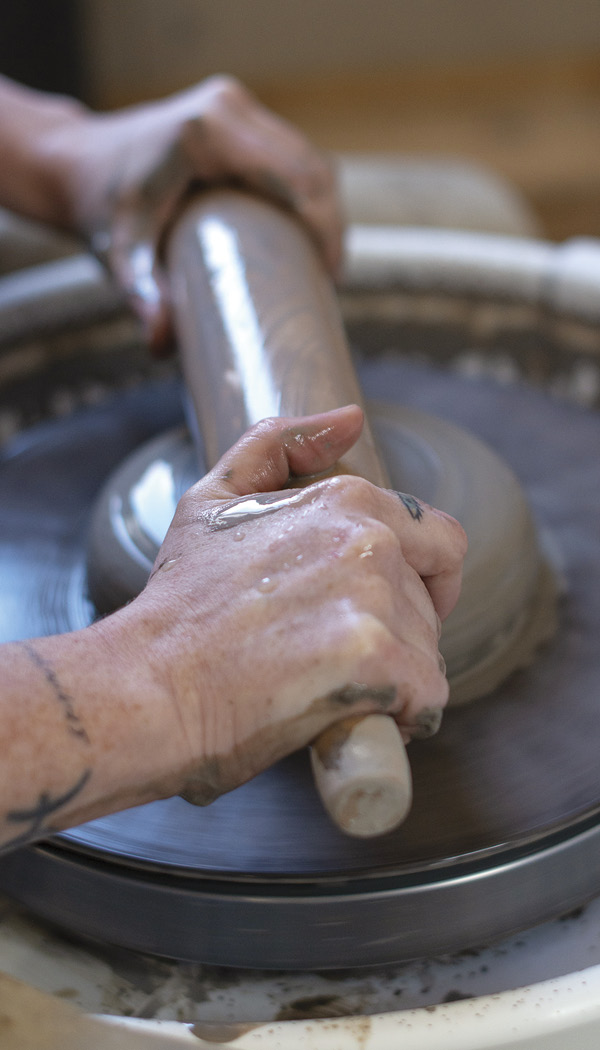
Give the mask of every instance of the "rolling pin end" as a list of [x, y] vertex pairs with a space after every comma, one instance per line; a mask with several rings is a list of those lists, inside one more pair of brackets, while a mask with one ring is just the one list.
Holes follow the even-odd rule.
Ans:
[[325, 808], [336, 825], [345, 833], [354, 837], [367, 838], [384, 834], [393, 830], [402, 823], [408, 814], [412, 801], [412, 778], [404, 744], [396, 723], [387, 715], [377, 714], [342, 720], [326, 730], [311, 747], [311, 759], [315, 782]]

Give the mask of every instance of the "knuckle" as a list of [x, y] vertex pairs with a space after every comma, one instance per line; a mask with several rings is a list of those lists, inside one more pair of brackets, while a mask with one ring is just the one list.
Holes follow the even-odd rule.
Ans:
[[282, 431], [282, 420], [278, 417], [265, 417], [253, 425], [247, 432], [247, 437], [259, 439], [264, 438], [269, 438], [280, 435]]
[[373, 507], [375, 495], [377, 490], [373, 484], [365, 479], [356, 475], [348, 474], [340, 474], [324, 480], [321, 484], [328, 485], [330, 495], [338, 501], [340, 505], [348, 509], [355, 509], [362, 514], [366, 514], [369, 509]]
[[398, 669], [398, 703], [397, 707], [402, 725], [409, 727], [421, 724], [420, 712], [443, 708], [447, 703], [449, 688], [447, 680], [441, 672], [437, 652], [429, 653], [414, 649], [408, 653], [403, 647], [400, 657]]
[[226, 74], [216, 74], [205, 81], [204, 86], [211, 104], [217, 107], [238, 107], [247, 103], [250, 98], [250, 94], [243, 84], [236, 77]]
[[[360, 547], [360, 553], [366, 553], [370, 550], [386, 556], [391, 552], [396, 553], [399, 546], [399, 540], [392, 528], [380, 519], [366, 513], [355, 519], [352, 541], [352, 547]], [[363, 547], [367, 548], [366, 552]]]
[[394, 644], [392, 635], [381, 619], [372, 612], [363, 611], [355, 616], [349, 630], [349, 638], [354, 658], [358, 667], [366, 662], [370, 662], [374, 659], [378, 662], [389, 657]]
[[346, 563], [350, 561], [364, 566], [367, 570], [372, 569], [371, 575], [381, 576], [381, 567], [397, 556], [398, 548], [398, 542], [393, 532], [384, 524], [373, 519], [367, 519], [356, 523], [347, 538], [345, 546], [341, 553], [343, 559]]

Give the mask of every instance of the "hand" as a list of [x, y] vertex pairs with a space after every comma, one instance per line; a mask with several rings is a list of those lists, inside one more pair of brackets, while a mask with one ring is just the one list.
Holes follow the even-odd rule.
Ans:
[[326, 471], [358, 439], [363, 415], [355, 405], [340, 410], [298, 420], [272, 419], [255, 426], [181, 501], [145, 591], [115, 617], [132, 653], [138, 653], [167, 698], [175, 733], [182, 729], [181, 790], [187, 789], [207, 802], [314, 739], [327, 726], [350, 715], [382, 710], [394, 715], [406, 741], [431, 725], [431, 711], [441, 711], [449, 692], [438, 650], [439, 624], [456, 602], [466, 544], [463, 530], [454, 519], [423, 504], [348, 475], [328, 476], [300, 488], [288, 488], [289, 480]]
[[[272, 419], [255, 426], [180, 503], [145, 590], [126, 607], [76, 632], [0, 645], [0, 849], [16, 848], [59, 829], [179, 792], [205, 802], [239, 785], [280, 758], [314, 740], [325, 728], [351, 715], [384, 710], [396, 718], [406, 741], [431, 728], [448, 695], [438, 652], [439, 620], [449, 612], [458, 594], [466, 537], [456, 521], [409, 497], [377, 488], [348, 474], [311, 480], [311, 475], [330, 469], [358, 437], [363, 422], [360, 408], [351, 407], [298, 420]], [[296, 478], [309, 480], [305, 488], [283, 488]]]
[[71, 204], [71, 223], [84, 232], [108, 261], [146, 327], [149, 340], [157, 350], [166, 345], [170, 331], [167, 286], [159, 264], [159, 247], [191, 185], [197, 182], [208, 184], [231, 182], [253, 189], [296, 211], [312, 233], [330, 270], [335, 274], [341, 261], [341, 218], [331, 162], [298, 131], [263, 107], [242, 84], [230, 77], [211, 77], [196, 87], [163, 100], [109, 114], [82, 116], [53, 132], [46, 150], [53, 159], [62, 158], [62, 172]]

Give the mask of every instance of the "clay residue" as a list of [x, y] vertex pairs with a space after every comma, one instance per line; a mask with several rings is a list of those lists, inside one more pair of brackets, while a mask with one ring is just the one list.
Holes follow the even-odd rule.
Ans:
[[332, 703], [350, 707], [363, 700], [370, 700], [380, 705], [381, 709], [385, 711], [393, 705], [396, 699], [397, 693], [396, 687], [392, 685], [384, 687], [375, 688], [359, 683], [350, 683], [328, 694], [325, 699]]
[[443, 710], [438, 707], [425, 707], [418, 713], [415, 726], [411, 728], [411, 737], [414, 739], [425, 739], [435, 735], [438, 731], [441, 725], [443, 714]]
[[279, 1021], [301, 1020], [322, 1018], [347, 1017], [352, 1011], [351, 1004], [341, 996], [322, 994], [297, 999], [281, 1007], [275, 1019]]
[[196, 1022], [190, 1030], [191, 1034], [209, 1043], [227, 1044], [255, 1029], [262, 1027], [262, 1023], [226, 1023]]
[[340, 722], [334, 724], [320, 734], [312, 746], [324, 768], [329, 769], [334, 769], [338, 767], [342, 751], [356, 724], [363, 720], [364, 715], [347, 718]]
[[222, 794], [227, 790], [226, 779], [223, 775], [223, 762], [219, 756], [212, 756], [207, 758], [198, 766], [180, 794], [185, 800], [197, 806], [204, 807], [210, 805]]

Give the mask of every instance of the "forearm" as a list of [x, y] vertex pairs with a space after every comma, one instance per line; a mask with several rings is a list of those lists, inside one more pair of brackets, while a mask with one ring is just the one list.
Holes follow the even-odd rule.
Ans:
[[29, 217], [59, 226], [70, 227], [73, 223], [71, 204], [67, 194], [61, 140], [66, 128], [70, 132], [89, 118], [88, 110], [73, 99], [41, 93], [21, 86], [0, 75], [0, 204]]
[[153, 678], [149, 659], [129, 659], [126, 645], [127, 627], [115, 617], [76, 633], [1, 646], [0, 655], [0, 849], [10, 849], [106, 813], [176, 793], [182, 787], [175, 771], [183, 765], [180, 727], [171, 724], [170, 713]]

